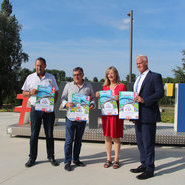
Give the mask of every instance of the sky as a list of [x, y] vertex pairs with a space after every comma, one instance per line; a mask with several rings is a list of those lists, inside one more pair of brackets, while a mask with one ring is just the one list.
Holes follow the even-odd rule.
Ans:
[[21, 68], [28, 68], [32, 70], [34, 66], [35, 59], [41, 56], [45, 58], [47, 62], [47, 69], [53, 69], [64, 70], [67, 76], [72, 76], [72, 69], [78, 66], [83, 68], [86, 77], [91, 80], [96, 76], [99, 80], [104, 78], [106, 69], [111, 66], [115, 66], [118, 70], [121, 79], [124, 80], [129, 72], [130, 42], [130, 18], [126, 15], [133, 9], [133, 73], [138, 74], [136, 67], [136, 56], [142, 54], [148, 56], [150, 70], [161, 73], [163, 77], [174, 77], [172, 70], [177, 66], [181, 66], [183, 57], [181, 52], [185, 47], [185, 26], [184, 22], [185, 14], [185, 0], [54, 0], [33, 0], [29, 1], [21, 0], [10, 0], [13, 7], [13, 12], [18, 20], [22, 27], [20, 35], [22, 41], [23, 51], [29, 55], [29, 61], [23, 64]]

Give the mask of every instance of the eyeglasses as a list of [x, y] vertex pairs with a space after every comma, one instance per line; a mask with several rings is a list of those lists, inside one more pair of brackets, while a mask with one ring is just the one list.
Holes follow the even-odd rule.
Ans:
[[73, 74], [74, 78], [76, 76], [81, 76], [83, 74], [81, 73], [77, 74]]

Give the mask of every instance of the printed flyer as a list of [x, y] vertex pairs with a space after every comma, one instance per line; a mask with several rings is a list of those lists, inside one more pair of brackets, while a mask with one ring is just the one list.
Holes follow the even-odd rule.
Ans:
[[70, 120], [75, 121], [75, 120], [80, 121], [87, 121], [89, 116], [89, 112], [90, 100], [90, 96], [86, 96], [81, 94], [72, 94], [72, 102], [74, 105], [75, 106], [69, 109], [70, 113], [68, 117]]
[[108, 91], [99, 91], [100, 97], [100, 105], [102, 113], [102, 115], [118, 115], [118, 111], [117, 104], [116, 99], [115, 101], [113, 94], [112, 96], [111, 90], [106, 90]]
[[136, 97], [138, 93], [134, 92], [126, 91], [122, 91], [124, 92], [119, 92], [119, 119], [138, 119], [139, 117], [139, 107], [138, 102], [134, 102], [134, 97]]
[[46, 86], [38, 85], [37, 89], [38, 91], [37, 95], [36, 96], [36, 101], [35, 110], [40, 111], [49, 112], [53, 112], [54, 110], [54, 100], [56, 89], [55, 87]]

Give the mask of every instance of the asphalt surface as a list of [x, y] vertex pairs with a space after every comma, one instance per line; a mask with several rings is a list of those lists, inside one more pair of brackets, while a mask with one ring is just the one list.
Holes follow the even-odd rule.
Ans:
[[165, 185], [185, 185], [185, 148], [183, 147], [156, 146], [156, 169], [154, 177], [146, 180], [140, 180], [136, 179], [136, 174], [132, 174], [129, 170], [138, 166], [139, 164], [139, 154], [136, 145], [122, 145], [121, 147], [120, 160], [121, 166], [118, 170], [111, 167], [106, 169], [102, 166], [106, 160], [105, 144], [101, 143], [83, 143], [81, 154], [81, 160], [87, 165], [84, 167], [77, 167], [73, 166], [73, 171], [69, 172], [64, 170], [64, 141], [59, 140], [55, 141], [55, 156], [60, 165], [57, 167], [52, 166], [47, 160], [45, 139], [40, 139], [39, 142], [38, 156], [36, 165], [30, 168], [26, 168], [24, 165], [28, 159], [29, 145], [29, 138], [20, 138], [16, 137], [12, 138], [6, 133], [7, 126], [13, 124], [18, 123], [19, 113], [0, 113], [0, 185], [24, 185], [22, 184], [31, 185], [59, 185], [57, 184], [64, 185], [120, 185], [124, 184], [133, 185], [147, 184], [154, 185], [158, 184]]

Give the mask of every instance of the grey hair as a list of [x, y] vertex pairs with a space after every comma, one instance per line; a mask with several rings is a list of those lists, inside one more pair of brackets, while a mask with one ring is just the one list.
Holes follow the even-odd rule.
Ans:
[[83, 74], [84, 74], [83, 70], [84, 69], [80, 67], [76, 67], [73, 69], [73, 73], [74, 71], [78, 71]]
[[142, 58], [143, 62], [147, 62], [148, 61], [148, 57], [145, 55], [139, 55], [136, 57], [136, 61], [138, 58]]

